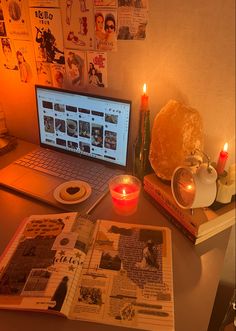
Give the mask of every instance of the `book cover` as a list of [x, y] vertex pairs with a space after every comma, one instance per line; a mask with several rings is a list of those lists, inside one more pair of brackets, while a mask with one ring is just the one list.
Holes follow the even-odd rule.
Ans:
[[62, 315], [70, 319], [91, 321], [105, 324], [150, 330], [157, 330], [160, 326], [162, 331], [174, 331], [174, 308], [171, 233], [170, 229], [163, 227], [115, 222], [108, 220], [93, 220], [88, 215], [84, 216], [76, 213], [62, 213], [46, 215], [34, 215], [25, 219], [0, 258], [0, 309], [20, 309], [54, 313]]
[[154, 174], [150, 174], [144, 177], [144, 190], [154, 199], [169, 213], [174, 217], [174, 220], [184, 227], [188, 233], [189, 233], [195, 238], [202, 237], [202, 239], [208, 237], [212, 232], [212, 235], [222, 231], [228, 227], [232, 226], [235, 221], [235, 203], [233, 202], [216, 208], [214, 204], [207, 208], [183, 209], [178, 206], [174, 200], [171, 192], [171, 188], [169, 184], [164, 183]]

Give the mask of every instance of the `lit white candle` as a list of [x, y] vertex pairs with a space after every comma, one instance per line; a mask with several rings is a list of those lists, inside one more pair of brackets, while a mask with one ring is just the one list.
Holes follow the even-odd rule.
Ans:
[[217, 184], [217, 192], [216, 201], [223, 203], [230, 203], [233, 195], [236, 193], [235, 190], [236, 189], [235, 184], [235, 172], [236, 164], [234, 164], [229, 167], [228, 174], [226, 177], [221, 177], [223, 178], [218, 179]]

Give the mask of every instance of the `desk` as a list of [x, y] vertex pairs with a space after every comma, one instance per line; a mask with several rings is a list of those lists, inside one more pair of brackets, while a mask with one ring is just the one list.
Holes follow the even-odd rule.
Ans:
[[[108, 219], [130, 223], [135, 223], [165, 226], [170, 228], [172, 232], [173, 262], [173, 275], [175, 310], [175, 319], [176, 331], [206, 331], [208, 326], [218, 284], [225, 253], [230, 233], [230, 228], [223, 232], [196, 246], [195, 246], [180, 232], [161, 215], [158, 210], [145, 196], [142, 191], [138, 210], [134, 215], [127, 217], [121, 217], [113, 212], [111, 203], [111, 199], [108, 194], [92, 212], [97, 218]], [[49, 331], [53, 330], [62, 331], [73, 331], [77, 330], [90, 331], [102, 331], [111, 330], [111, 326], [86, 322], [72, 321], [59, 317], [41, 313], [5, 311], [0, 311], [0, 325], [2, 331], [23, 331], [27, 330], [42, 331]], [[1, 254], [23, 218], [32, 214], [39, 214], [56, 213], [61, 212], [61, 210], [3, 188], [0, 188], [0, 254]], [[23, 141], [19, 141], [16, 149], [4, 155], [0, 156], [0, 168], [6, 165], [37, 146]], [[116, 327], [112, 327], [112, 331], [125, 329]]]

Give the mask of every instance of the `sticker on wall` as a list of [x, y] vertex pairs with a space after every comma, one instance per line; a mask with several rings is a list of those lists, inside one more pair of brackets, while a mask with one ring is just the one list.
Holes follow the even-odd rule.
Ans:
[[94, 16], [95, 28], [95, 49], [101, 51], [116, 51], [117, 49], [117, 33], [116, 35], [117, 27], [117, 11], [115, 10], [101, 10], [100, 8], [96, 8]]
[[65, 75], [66, 77], [65, 69], [65, 65], [56, 64], [52, 64], [50, 65], [51, 69], [51, 73], [53, 86], [59, 88], [63, 88], [65, 85]]
[[30, 31], [30, 25], [28, 7], [27, 1], [17, 0], [4, 0], [4, 2], [2, 2], [6, 26], [8, 34], [8, 36], [14, 39], [26, 40], [30, 40], [31, 36]]
[[148, 21], [148, 1], [146, 0], [136, 1], [132, 2], [127, 6], [123, 0], [119, 0], [118, 5], [119, 5], [118, 12], [118, 34], [117, 38], [124, 40], [144, 40], [146, 37], [146, 29]]
[[28, 0], [30, 8], [31, 7], [59, 7], [59, 0]]
[[3, 67], [6, 69], [13, 70], [18, 70], [17, 62], [15, 54], [15, 52], [13, 44], [10, 40], [9, 38], [0, 38], [0, 52], [1, 60], [0, 62], [3, 63]]
[[35, 62], [34, 55], [33, 43], [29, 41], [24, 41], [24, 42], [17, 40], [14, 41], [14, 46], [19, 69], [20, 81], [24, 83], [34, 83], [36, 79], [36, 66]]
[[107, 87], [107, 54], [103, 52], [87, 52], [87, 63], [88, 85], [92, 87]]
[[36, 64], [37, 73], [38, 79], [38, 83], [42, 85], [51, 86], [53, 85], [52, 80], [51, 73], [50, 64], [45, 62], [41, 62], [37, 61]]
[[90, 50], [94, 49], [94, 32], [93, 9], [93, 0], [82, 0], [78, 1], [68, 0], [61, 0], [62, 22], [63, 26], [64, 42], [65, 48], [75, 49], [82, 50]]
[[62, 27], [58, 22], [61, 22], [61, 18], [60, 9], [54, 8], [30, 8], [30, 15], [31, 19], [32, 33], [34, 44], [35, 53], [36, 61], [61, 64], [65, 63], [63, 42]]
[[68, 80], [68, 83], [71, 89], [75, 89], [79, 87], [83, 87], [85, 84], [85, 80], [86, 60], [86, 53], [82, 51], [74, 50], [70, 50], [66, 49], [65, 51], [65, 55], [66, 63], [65, 61], [66, 67], [66, 72]]

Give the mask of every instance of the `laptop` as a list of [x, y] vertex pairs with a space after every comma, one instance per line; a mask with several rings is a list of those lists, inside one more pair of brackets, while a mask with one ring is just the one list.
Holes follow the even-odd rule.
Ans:
[[[60, 208], [67, 211], [78, 211], [82, 213], [89, 213], [105, 195], [109, 191], [108, 183], [111, 178], [119, 174], [127, 172], [127, 160], [129, 141], [131, 106], [131, 101], [60, 89], [37, 85], [35, 89], [40, 145], [33, 151], [0, 170], [0, 185], [7, 187]], [[85, 200], [81, 199], [76, 203], [67, 203], [61, 200], [55, 193], [66, 181], [81, 181], [89, 187], [89, 195]]]

